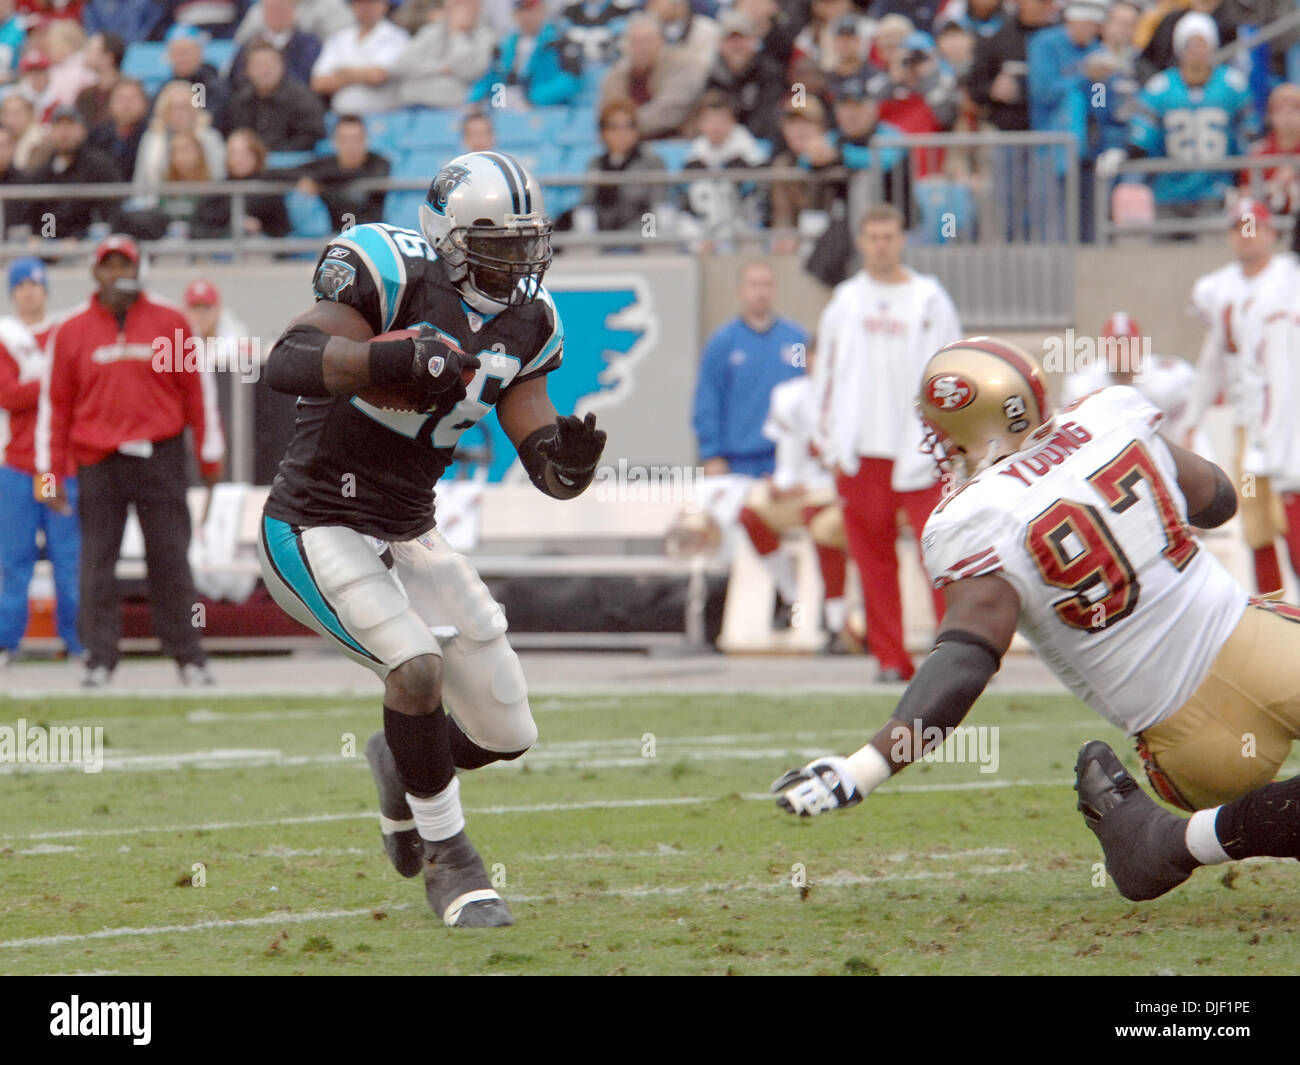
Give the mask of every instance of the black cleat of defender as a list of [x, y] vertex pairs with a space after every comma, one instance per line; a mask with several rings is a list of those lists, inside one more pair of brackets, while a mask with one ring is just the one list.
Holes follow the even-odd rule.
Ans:
[[394, 867], [403, 877], [412, 878], [420, 874], [423, 864], [423, 846], [416, 827], [394, 759], [382, 730], [370, 735], [366, 747], [366, 756], [375, 782], [378, 789], [384, 849]]
[[492, 887], [481, 858], [463, 830], [447, 840], [424, 843], [427, 859], [424, 868], [426, 895], [430, 907], [448, 927], [505, 927], [513, 924], [511, 912], [506, 904]]
[[1102, 846], [1107, 870], [1122, 896], [1135, 902], [1157, 898], [1185, 881], [1198, 864], [1184, 843], [1186, 821], [1164, 810], [1147, 796], [1107, 744], [1092, 740], [1081, 749], [1077, 758], [1075, 788], [1078, 794], [1078, 809]]

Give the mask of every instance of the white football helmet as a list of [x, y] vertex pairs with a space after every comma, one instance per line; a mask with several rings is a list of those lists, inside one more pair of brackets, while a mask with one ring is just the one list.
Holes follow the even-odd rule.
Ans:
[[550, 241], [552, 225], [546, 215], [541, 188], [535, 177], [513, 157], [502, 152], [486, 151], [460, 155], [445, 165], [435, 176], [419, 212], [422, 231], [468, 303], [486, 314], [530, 302], [537, 296], [543, 276], [552, 259]]

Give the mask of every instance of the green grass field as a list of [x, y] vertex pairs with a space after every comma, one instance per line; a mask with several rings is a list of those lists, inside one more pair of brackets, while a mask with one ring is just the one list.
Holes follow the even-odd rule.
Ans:
[[1278, 974], [1299, 972], [1300, 897], [1293, 863], [1260, 862], [1200, 870], [1186, 886], [1153, 903], [1132, 905], [1095, 880], [1099, 849], [1074, 808], [1072, 762], [1084, 740], [1105, 737], [1137, 768], [1122, 738], [1070, 697], [989, 695], [969, 723], [1000, 727], [1000, 765], [992, 775], [971, 764], [918, 764], [853, 810], [802, 822], [780, 813], [761, 794], [780, 771], [823, 751], [851, 751], [889, 713], [892, 697], [679, 696], [540, 698], [533, 701], [543, 740], [521, 763], [466, 773], [461, 785], [472, 838], [500, 877], [518, 923], [508, 930], [450, 931], [427, 910], [420, 880], [402, 881], [381, 853], [372, 782], [361, 751], [380, 714], [371, 703], [306, 699], [233, 698], [0, 700], [0, 725], [103, 725], [109, 763], [101, 774], [0, 765], [0, 973], [293, 974], [1156, 974]]

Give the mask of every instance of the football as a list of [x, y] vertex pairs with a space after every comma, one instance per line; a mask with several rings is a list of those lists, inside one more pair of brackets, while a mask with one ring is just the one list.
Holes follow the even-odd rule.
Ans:
[[[424, 409], [419, 397], [419, 391], [412, 386], [390, 385], [373, 385], [357, 391], [354, 395], [365, 402], [381, 409], [397, 411], [418, 412]], [[414, 328], [392, 331], [373, 337], [371, 341], [390, 341], [414, 338], [420, 332]], [[475, 374], [475, 370], [465, 370], [462, 374], [462, 379], [468, 387]]]

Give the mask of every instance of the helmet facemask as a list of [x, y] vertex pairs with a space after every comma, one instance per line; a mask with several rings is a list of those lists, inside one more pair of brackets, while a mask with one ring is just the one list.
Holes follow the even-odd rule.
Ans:
[[490, 300], [509, 306], [523, 305], [536, 298], [544, 275], [552, 260], [550, 240], [553, 225], [544, 219], [535, 219], [516, 226], [489, 229], [477, 227], [453, 230], [452, 241], [464, 249], [467, 272], [466, 281], [477, 293]]

